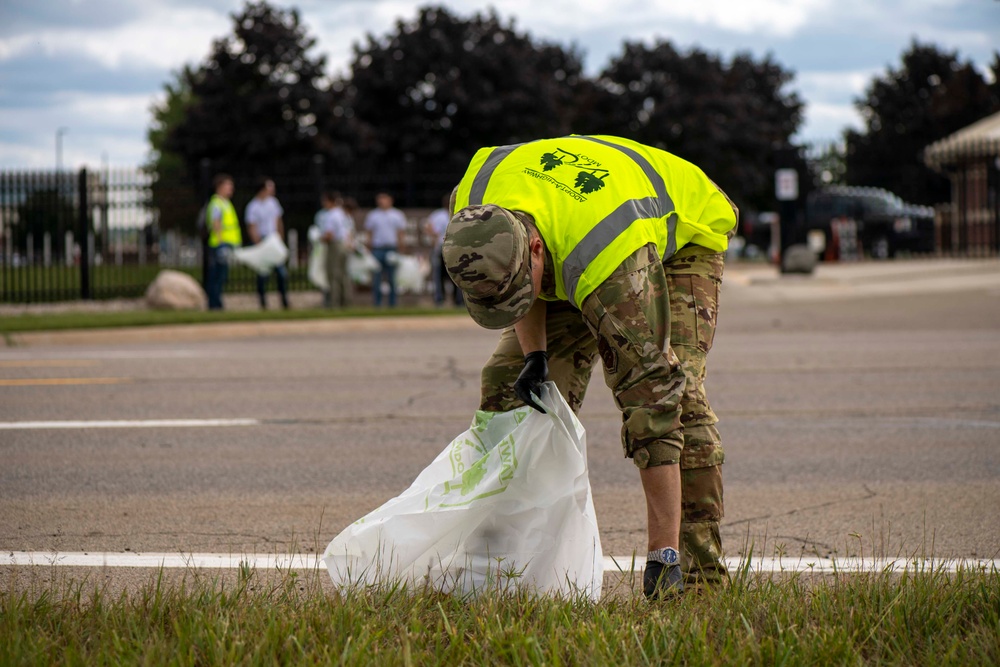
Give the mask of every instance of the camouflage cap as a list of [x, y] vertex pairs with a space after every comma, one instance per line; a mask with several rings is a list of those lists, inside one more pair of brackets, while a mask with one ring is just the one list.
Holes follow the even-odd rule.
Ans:
[[501, 329], [511, 326], [525, 316], [532, 306], [534, 294], [530, 266], [529, 234], [522, 223], [513, 212], [494, 204], [468, 206], [456, 212], [446, 230], [442, 244], [444, 264], [455, 283], [464, 294], [469, 313], [476, 322], [487, 329]]

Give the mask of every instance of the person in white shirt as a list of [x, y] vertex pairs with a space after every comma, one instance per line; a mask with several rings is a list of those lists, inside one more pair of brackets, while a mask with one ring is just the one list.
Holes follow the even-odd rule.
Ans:
[[407, 223], [405, 216], [401, 211], [393, 207], [393, 198], [387, 193], [381, 192], [376, 195], [376, 208], [369, 212], [365, 219], [364, 227], [368, 235], [368, 243], [373, 255], [380, 265], [380, 269], [373, 272], [372, 286], [374, 306], [381, 306], [382, 298], [381, 286], [383, 278], [389, 283], [389, 307], [395, 307], [397, 303], [397, 294], [395, 273], [399, 255], [404, 245], [404, 235]]
[[432, 212], [426, 219], [425, 230], [435, 241], [431, 255], [431, 266], [434, 289], [434, 301], [436, 305], [442, 306], [446, 299], [446, 290], [451, 290], [455, 306], [464, 306], [464, 295], [455, 285], [445, 267], [442, 255], [442, 242], [445, 231], [451, 218], [449, 211], [450, 196], [446, 195], [442, 202], [442, 207]]
[[[283, 209], [275, 196], [275, 183], [269, 178], [259, 179], [256, 196], [247, 204], [244, 217], [251, 242], [256, 245], [272, 234], [277, 234], [284, 239]], [[274, 268], [283, 308], [287, 310], [289, 306], [287, 290], [288, 275], [286, 267], [281, 265]], [[267, 310], [266, 291], [271, 276], [257, 275], [257, 289], [260, 301], [261, 309]]]
[[317, 222], [321, 233], [320, 240], [327, 245], [326, 272], [329, 288], [324, 297], [324, 305], [328, 307], [344, 307], [349, 305], [350, 280], [347, 269], [348, 254], [353, 250], [355, 226], [354, 221], [344, 209], [344, 200], [339, 192], [325, 192], [321, 198], [322, 209], [317, 216]]

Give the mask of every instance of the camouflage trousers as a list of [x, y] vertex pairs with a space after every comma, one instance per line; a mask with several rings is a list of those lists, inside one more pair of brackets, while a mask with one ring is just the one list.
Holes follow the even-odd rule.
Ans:
[[[729, 577], [723, 559], [719, 522], [724, 511], [721, 466], [725, 458], [715, 416], [705, 393], [706, 360], [714, 339], [724, 255], [698, 246], [684, 247], [662, 265], [652, 245], [635, 252], [601, 286], [586, 298], [580, 311], [565, 302], [548, 302], [546, 322], [550, 376], [575, 412], [581, 407], [597, 355], [602, 359], [606, 381], [623, 416], [622, 441], [625, 454], [640, 468], [679, 462], [681, 469], [682, 520], [681, 527], [682, 567], [690, 583], [720, 581]], [[512, 387], [523, 366], [523, 355], [513, 329], [505, 330], [493, 355], [482, 371], [481, 410], [505, 411], [521, 405]]]

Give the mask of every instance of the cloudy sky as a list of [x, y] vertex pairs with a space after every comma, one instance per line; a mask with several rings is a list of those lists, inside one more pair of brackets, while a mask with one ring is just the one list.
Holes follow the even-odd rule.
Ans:
[[[491, 6], [534, 36], [581, 48], [588, 73], [596, 73], [620, 50], [623, 40], [669, 39], [682, 48], [696, 46], [728, 56], [737, 51], [750, 51], [759, 57], [770, 52], [779, 63], [797, 74], [792, 86], [807, 103], [806, 121], [797, 138], [817, 142], [837, 139], [846, 126], [860, 126], [851, 102], [874, 76], [898, 65], [900, 55], [914, 38], [955, 51], [985, 71], [1000, 43], [1000, 0], [547, 0], [439, 1], [464, 17]], [[0, 167], [50, 168], [56, 164], [56, 134], [62, 134], [63, 165], [136, 165], [146, 159], [149, 110], [173, 72], [187, 63], [198, 64], [207, 54], [213, 39], [230, 33], [230, 14], [242, 7], [242, 0], [0, 0]], [[346, 69], [352, 46], [368, 33], [379, 35], [392, 31], [396, 18], [411, 19], [423, 3], [404, 0], [301, 0], [295, 4], [333, 74]], [[282, 0], [272, 0], [276, 6], [291, 6]]]

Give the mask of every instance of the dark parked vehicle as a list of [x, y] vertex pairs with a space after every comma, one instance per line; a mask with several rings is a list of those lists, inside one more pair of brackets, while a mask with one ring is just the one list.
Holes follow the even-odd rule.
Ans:
[[877, 258], [889, 258], [901, 253], [930, 253], [935, 251], [934, 212], [932, 208], [904, 203], [898, 196], [883, 189], [867, 187], [830, 186], [811, 193], [807, 199], [806, 224], [808, 230], [824, 230], [828, 249], [837, 245], [838, 239], [833, 238], [832, 228], [838, 228], [837, 224], [831, 225], [831, 221], [854, 221], [861, 253]]

